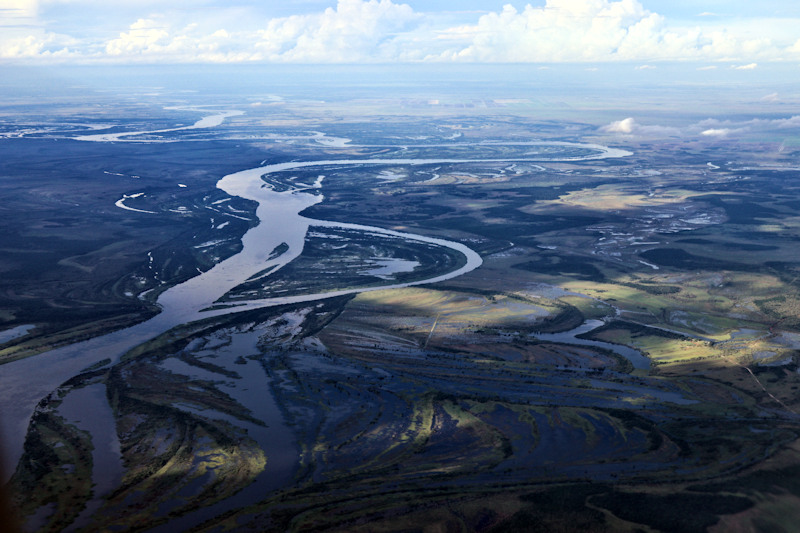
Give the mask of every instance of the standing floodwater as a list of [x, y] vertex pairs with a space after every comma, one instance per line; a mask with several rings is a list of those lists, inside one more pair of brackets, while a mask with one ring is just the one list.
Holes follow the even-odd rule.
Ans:
[[[217, 186], [229, 194], [257, 202], [256, 215], [260, 223], [243, 235], [241, 252], [216, 265], [212, 269], [166, 291], [157, 299], [162, 312], [154, 318], [130, 328], [4, 365], [0, 377], [0, 400], [3, 406], [2, 430], [6, 443], [5, 469], [11, 473], [20, 458], [29, 420], [38, 402], [65, 381], [98, 361], [108, 358], [112, 364], [132, 348], [176, 326], [208, 317], [275, 305], [311, 301], [344, 294], [404, 287], [447, 280], [478, 268], [482, 263], [480, 255], [461, 243], [368, 226], [336, 222], [318, 221], [303, 217], [299, 213], [322, 200], [322, 195], [299, 189], [276, 191], [261, 179], [266, 174], [297, 168], [329, 165], [366, 166], [440, 164], [510, 161], [529, 161], [525, 159], [381, 159], [293, 162], [248, 169], [225, 176]], [[377, 233], [393, 237], [443, 246], [463, 254], [465, 261], [456, 269], [412, 282], [242, 302], [234, 308], [219, 306], [213, 310], [207, 310], [223, 295], [244, 282], [254, 274], [270, 269], [274, 272], [301, 255], [309, 228], [313, 225]], [[274, 447], [267, 444], [268, 433], [256, 427], [248, 428], [254, 438], [267, 449], [271, 457], [267, 470], [276, 475], [281, 463]], [[261, 475], [252, 489], [246, 489], [236, 501], [246, 501], [251, 491], [262, 491], [292, 472], [288, 471], [273, 478]], [[112, 426], [90, 428], [94, 439], [99, 443], [114, 430]], [[91, 400], [104, 405], [106, 398], [95, 395]], [[232, 503], [208, 508], [208, 514]], [[607, 152], [590, 158], [619, 155]], [[98, 464], [110, 456], [98, 454]], [[283, 253], [272, 254], [279, 248]]]

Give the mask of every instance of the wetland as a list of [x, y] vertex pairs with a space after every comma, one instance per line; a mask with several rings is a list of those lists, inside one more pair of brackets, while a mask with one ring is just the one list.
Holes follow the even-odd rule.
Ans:
[[[133, 102], [102, 93], [39, 104], [18, 100], [3, 105], [0, 172], [4, 206], [0, 291], [0, 386], [5, 480], [28, 530], [191, 530], [360, 531], [446, 529], [474, 531], [560, 530], [575, 524], [592, 531], [720, 531], [732, 523], [782, 530], [798, 517], [785, 513], [800, 497], [792, 472], [800, 471], [800, 325], [798, 166], [800, 130], [725, 140], [681, 134], [656, 138], [616, 134], [604, 128], [620, 108], [545, 111], [536, 105], [438, 106], [396, 88], [379, 99], [366, 89], [329, 87], [326, 102], [289, 92], [265, 106], [259, 93], [217, 96], [168, 91]], [[680, 115], [689, 124], [706, 119], [704, 108]]]

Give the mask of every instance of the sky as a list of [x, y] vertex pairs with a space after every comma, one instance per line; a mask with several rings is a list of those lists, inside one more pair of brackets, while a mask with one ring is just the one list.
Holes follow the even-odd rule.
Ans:
[[268, 0], [0, 0], [0, 64], [55, 64], [252, 63], [566, 63], [638, 62], [647, 65], [668, 61], [690, 61], [750, 71], [765, 63], [800, 63], [800, 3], [795, 0], [537, 0], [528, 2], [484, 0]]

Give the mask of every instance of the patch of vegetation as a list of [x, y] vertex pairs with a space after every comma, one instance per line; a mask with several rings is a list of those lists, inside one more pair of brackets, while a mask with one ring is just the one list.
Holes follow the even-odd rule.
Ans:
[[719, 522], [720, 516], [738, 513], [751, 508], [754, 504], [751, 500], [742, 497], [711, 494], [685, 493], [664, 494], [637, 493], [622, 491], [615, 491], [591, 497], [591, 503], [609, 510], [623, 520], [645, 525], [663, 531], [678, 533], [695, 533], [703, 531]]
[[[232, 302], [242, 299], [256, 299], [300, 294], [317, 293], [420, 281], [456, 270], [466, 264], [466, 257], [461, 252], [445, 246], [373, 232], [340, 228], [312, 227], [304, 245], [303, 254], [267, 278], [254, 278], [239, 285], [222, 297], [219, 301]], [[384, 274], [381, 267], [385, 263], [406, 265], [398, 270]]]
[[570, 330], [578, 326], [584, 322], [584, 317], [580, 310], [572, 305], [564, 304], [565, 305], [556, 315], [547, 317], [538, 322], [535, 326], [536, 331], [542, 333], [556, 333]]
[[[700, 531], [743, 509], [753, 524], [766, 524], [750, 504], [768, 501], [790, 516], [800, 487], [797, 455], [788, 457], [779, 468], [768, 464], [798, 432], [792, 415], [762, 389], [795, 410], [800, 382], [794, 362], [779, 368], [752, 364], [795, 357], [791, 329], [800, 330], [800, 268], [797, 264], [796, 173], [756, 170], [761, 161], [787, 163], [797, 151], [771, 152], [738, 139], [734, 142], [627, 139], [636, 155], [620, 159], [531, 163], [481, 162], [435, 165], [324, 165], [268, 175], [275, 190], [312, 189], [325, 197], [303, 215], [455, 239], [490, 257], [482, 269], [442, 284], [239, 312], [182, 325], [134, 349], [110, 370], [107, 359], [87, 369], [92, 379], [104, 380], [116, 421], [127, 473], [89, 525], [95, 528], [150, 528], [233, 496], [282, 457], [266, 457], [253, 436], [267, 424], [272, 436], [282, 429], [235, 388], [237, 383], [266, 371], [260, 391], [275, 399], [274, 411], [297, 446], [294, 476], [277, 490], [258, 496], [197, 528], [215, 529], [390, 531], [603, 531], [626, 530]], [[265, 162], [414, 157], [563, 157], [598, 153], [578, 146], [516, 146], [518, 139], [549, 138], [567, 141], [597, 133], [596, 126], [566, 120], [541, 120], [537, 111], [487, 113], [469, 103], [452, 113], [408, 98], [368, 103], [369, 119], [342, 112], [360, 92], [321, 102], [283, 100], [279, 106], [253, 106], [228, 131], [237, 134], [212, 143], [204, 132], [177, 131], [160, 137], [209, 141], [161, 144], [79, 143], [55, 156], [51, 139], [4, 139], [0, 191], [10, 214], [2, 222], [0, 317], [10, 325], [37, 324], [37, 331], [0, 353], [1, 361], [94, 336], [153, 315], [158, 293], [240, 251], [240, 237], [254, 222], [254, 205], [215, 189], [218, 176]], [[257, 271], [233, 296], [244, 298], [388, 284], [376, 266], [391, 258], [420, 263], [420, 269], [395, 275], [394, 281], [416, 280], [461, 265], [459, 255], [423, 243], [313, 225], [303, 255], [279, 271]], [[26, 512], [51, 511], [61, 530], [90, 495], [89, 440], [50, 413], [35, 416], [17, 476]], [[536, 339], [535, 332], [572, 330], [587, 318], [611, 321], [581, 337], [636, 347], [655, 362], [650, 370], [636, 369], [616, 351]], [[328, 133], [354, 139], [347, 148], [302, 141], [317, 124]], [[709, 172], [705, 162], [726, 160], [756, 169], [733, 173], [732, 164]], [[264, 139], [287, 134], [293, 141], [242, 143], [241, 138]], [[151, 213], [126, 211], [113, 206], [124, 194], [128, 205]], [[143, 123], [144, 109], [118, 130]], [[640, 254], [653, 241], [673, 243]], [[283, 243], [268, 254], [274, 259], [288, 249]], [[704, 338], [689, 337], [665, 329], [678, 328]]]
[[718, 195], [708, 195], [695, 198], [696, 200], [705, 201], [713, 206], [723, 208], [731, 224], [756, 225], [763, 224], [763, 219], [769, 219], [780, 217], [780, 212], [753, 201], [735, 197]]
[[502, 223], [488, 224], [484, 220], [468, 217], [453, 217], [432, 221], [429, 226], [446, 229], [465, 231], [490, 238], [503, 238], [535, 246], [536, 242], [532, 237], [537, 235], [554, 231], [561, 231], [572, 228], [585, 227], [603, 221], [598, 217], [575, 216], [567, 217], [557, 217], [534, 215], [524, 215], [521, 220], [517, 220], [515, 215]]
[[620, 330], [625, 330], [629, 332], [632, 337], [646, 336], [661, 337], [667, 339], [686, 339], [687, 337], [678, 333], [650, 327], [641, 324], [620, 320], [614, 320], [583, 334], [577, 336], [580, 338], [593, 339], [598, 335], [607, 331]]
[[755, 495], [760, 493], [776, 495], [786, 493], [800, 496], [800, 465], [790, 465], [779, 470], [767, 469], [755, 471], [726, 481], [692, 485], [688, 490], [697, 492], [741, 494]]
[[768, 298], [754, 300], [760, 311], [769, 317], [776, 320], [782, 329], [798, 332], [800, 329], [800, 303], [796, 298], [788, 296], [784, 294]]
[[625, 427], [632, 430], [638, 429], [645, 433], [648, 437], [650, 444], [649, 450], [654, 451], [659, 449], [663, 443], [663, 436], [656, 426], [653, 422], [637, 413], [629, 410], [609, 408], [598, 408], [603, 411], [616, 418], [622, 421]]
[[594, 532], [612, 531], [611, 527], [607, 524], [604, 513], [586, 506], [587, 498], [606, 492], [609, 488], [601, 484], [568, 485], [522, 495], [518, 498], [527, 505], [487, 531], [491, 533], [517, 532], [548, 533], [555, 531]]
[[604, 282], [606, 278], [602, 271], [598, 269], [594, 262], [584, 258], [576, 256], [558, 256], [554, 254], [540, 254], [536, 259], [522, 263], [514, 264], [513, 268], [544, 274], [597, 282]]
[[617, 284], [625, 286], [646, 292], [649, 294], [660, 295], [675, 294], [680, 292], [682, 288], [672, 285], [650, 284], [643, 283], [621, 282], [617, 282]]
[[74, 521], [92, 496], [92, 442], [89, 434], [68, 423], [64, 418], [52, 411], [40, 410], [32, 418], [22, 457], [10, 482], [14, 495], [15, 504], [22, 516], [28, 516], [45, 506], [52, 506], [52, 513], [46, 514], [43, 530], [61, 531]]
[[713, 258], [694, 255], [679, 248], [657, 248], [640, 253], [639, 255], [646, 260], [660, 266], [669, 267], [690, 271], [707, 270], [720, 270], [743, 271], [745, 272], [756, 271], [758, 267], [751, 265]]

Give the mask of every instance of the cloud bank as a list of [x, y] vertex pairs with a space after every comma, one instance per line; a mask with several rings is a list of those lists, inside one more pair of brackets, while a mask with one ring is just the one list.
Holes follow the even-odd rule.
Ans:
[[600, 131], [613, 134], [621, 134], [627, 136], [660, 137], [680, 136], [683, 132], [679, 128], [656, 125], [642, 125], [636, 122], [635, 118], [629, 117], [619, 121], [617, 121], [600, 128]]
[[[617, 136], [632, 137], [661, 138], [667, 137], [702, 138], [723, 138], [750, 133], [771, 132], [787, 130], [793, 130], [800, 131], [800, 115], [795, 115], [787, 118], [775, 119], [754, 119], [743, 121], [708, 119], [681, 128], [657, 125], [641, 125], [632, 116], [619, 121], [615, 121], [599, 128], [600, 132]], [[772, 97], [778, 98], [776, 94], [767, 96]]]
[[0, 0], [0, 59], [137, 62], [246, 62], [337, 63], [360, 62], [441, 62], [538, 63], [636, 61], [646, 63], [677, 60], [726, 61], [745, 71], [755, 69], [759, 61], [800, 61], [800, 38], [776, 30], [787, 26], [787, 20], [758, 19], [757, 32], [738, 23], [726, 28], [716, 17], [701, 18], [702, 25], [688, 27], [672, 23], [664, 16], [648, 10], [640, 0], [548, 0], [541, 6], [507, 4], [499, 11], [469, 13], [475, 20], [453, 25], [448, 18], [436, 13], [415, 11], [411, 6], [392, 0], [343, 0], [323, 10], [282, 17], [259, 17], [252, 2], [198, 2], [204, 9], [195, 9], [183, 2], [171, 3], [169, 8], [153, 2], [122, 2], [126, 13], [141, 9], [140, 16], [90, 31], [43, 15], [48, 7], [68, 5], [75, 13], [98, 6], [95, 0]]
[[255, 45], [265, 59], [272, 61], [299, 62], [333, 62], [388, 61], [402, 57], [404, 51], [400, 46], [403, 34], [414, 29], [421, 21], [422, 15], [416, 13], [407, 4], [395, 4], [390, 0], [339, 0], [336, 9], [328, 8], [322, 14], [300, 15], [271, 20], [265, 29], [259, 32], [260, 39]]

